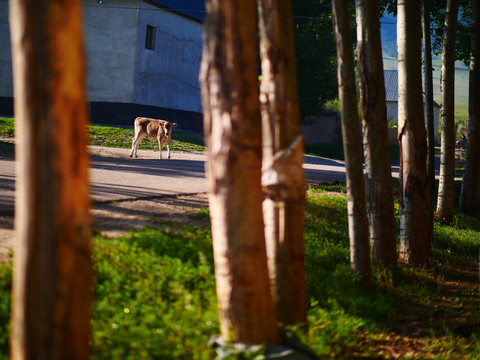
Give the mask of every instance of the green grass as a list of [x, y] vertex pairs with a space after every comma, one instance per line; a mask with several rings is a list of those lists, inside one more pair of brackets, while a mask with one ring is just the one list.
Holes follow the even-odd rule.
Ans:
[[[132, 144], [132, 138], [134, 134], [133, 127], [130, 129], [120, 127], [102, 126], [98, 126], [88, 125], [88, 144], [101, 146], [123, 148], [131, 148]], [[204, 151], [203, 135], [201, 134], [175, 129], [172, 135], [171, 146], [171, 150], [194, 151]], [[10, 118], [0, 118], [0, 137], [14, 137], [14, 119]], [[141, 149], [158, 150], [158, 142], [154, 139], [143, 139], [139, 147]]]
[[[455, 103], [455, 111], [454, 115], [455, 119], [455, 123], [457, 127], [457, 140], [461, 135], [462, 131], [467, 131], [468, 127], [468, 117], [469, 119], [468, 110], [468, 104], [459, 103]], [[441, 118], [439, 121], [441, 122]]]
[[10, 262], [6, 264], [0, 264], [0, 359], [7, 359], [8, 349], [8, 344], [10, 324], [9, 322], [10, 314], [10, 297], [12, 273], [12, 266]]
[[14, 119], [10, 118], [0, 117], [0, 137], [4, 137], [6, 138], [10, 137], [14, 137]]
[[[121, 148], [131, 148], [131, 144], [134, 133], [132, 129], [120, 127], [100, 126], [88, 126], [88, 144], [92, 145]], [[194, 151], [205, 151], [203, 134], [179, 130], [175, 129], [172, 136], [171, 145], [171, 150]], [[335, 143], [329, 144], [310, 145], [305, 145], [305, 153], [312, 155], [321, 156], [334, 159], [344, 160], [343, 147], [341, 143]], [[0, 118], [0, 137], [14, 137], [14, 120], [10, 118]], [[143, 139], [138, 149], [153, 150], [158, 150], [158, 142], [153, 139]], [[390, 145], [391, 160], [399, 160], [399, 155], [398, 145]]]
[[[402, 265], [396, 273], [374, 271], [373, 288], [369, 291], [362, 289], [356, 276], [352, 275], [349, 265], [348, 231], [345, 190], [341, 185], [316, 187], [308, 192], [305, 210], [305, 246], [309, 308], [308, 314], [309, 324], [308, 330], [297, 330], [301, 337], [318, 355], [329, 359], [384, 358], [386, 349], [394, 349], [406, 358], [423, 359], [472, 359], [480, 357], [480, 321], [477, 272], [478, 247], [480, 240], [480, 223], [478, 219], [457, 215], [451, 227], [435, 223], [435, 244], [429, 269], [414, 270]], [[206, 344], [210, 336], [218, 333], [218, 316], [216, 306], [210, 228], [186, 228], [182, 230], [172, 226], [161, 229], [145, 229], [117, 239], [109, 239], [98, 236], [93, 237], [94, 279], [94, 299], [92, 318], [92, 359], [213, 359], [214, 353]], [[0, 267], [0, 353], [6, 354], [7, 343], [11, 270], [8, 264]], [[193, 215], [208, 224], [207, 212], [203, 210]]]
[[212, 259], [211, 241], [209, 231], [190, 228], [181, 233], [163, 231], [143, 230], [124, 238], [110, 240], [99, 237], [94, 237], [95, 289], [94, 294], [95, 300], [92, 317], [92, 359], [207, 359], [212, 357], [212, 350], [206, 346], [209, 337], [217, 332], [218, 327]]

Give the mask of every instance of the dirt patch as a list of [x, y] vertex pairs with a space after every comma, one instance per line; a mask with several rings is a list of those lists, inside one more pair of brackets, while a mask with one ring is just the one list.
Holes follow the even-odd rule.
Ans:
[[109, 237], [116, 237], [124, 235], [133, 230], [137, 230], [146, 227], [160, 227], [172, 223], [182, 226], [188, 225], [195, 226], [200, 226], [205, 225], [205, 217], [191, 216], [208, 206], [208, 199], [206, 193], [199, 193], [197, 194], [192, 194], [173, 196], [162, 196], [146, 199], [126, 200], [126, 201], [102, 203], [94, 206], [91, 210], [94, 230], [103, 235]]
[[[94, 204], [90, 211], [92, 219], [92, 229], [94, 233], [109, 237], [117, 237], [126, 235], [130, 232], [146, 227], [160, 228], [167, 225], [184, 226], [205, 226], [207, 219], [206, 212], [204, 215], [194, 216], [208, 207], [208, 199], [205, 193], [183, 195], [153, 197], [148, 199], [140, 199]], [[0, 262], [6, 262], [11, 258], [14, 241], [14, 218], [10, 216], [0, 216]]]

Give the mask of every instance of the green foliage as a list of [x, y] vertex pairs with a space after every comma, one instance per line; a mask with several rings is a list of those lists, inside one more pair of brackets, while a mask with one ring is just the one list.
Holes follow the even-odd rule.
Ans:
[[14, 137], [14, 120], [15, 119], [11, 118], [0, 117], [0, 137]]
[[338, 96], [336, 72], [336, 56], [331, 13], [331, 2], [323, 0], [293, 0], [292, 7], [294, 18], [294, 24], [297, 68], [300, 104], [302, 118], [312, 115], [318, 115], [322, 113], [324, 104]]
[[[470, 41], [471, 37], [470, 33], [471, 27], [471, 2], [468, 0], [459, 0], [459, 14], [457, 27], [456, 42], [455, 46], [456, 60], [462, 61], [468, 66], [470, 59]], [[443, 33], [445, 24], [446, 0], [431, 0], [431, 22], [432, 48], [435, 54], [440, 55], [443, 47]], [[381, 16], [385, 13], [390, 13], [396, 15], [396, 0], [379, 0]]]

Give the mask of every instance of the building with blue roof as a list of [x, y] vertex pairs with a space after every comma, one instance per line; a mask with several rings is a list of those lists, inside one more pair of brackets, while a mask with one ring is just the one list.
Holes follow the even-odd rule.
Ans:
[[[398, 74], [397, 70], [384, 70], [385, 87], [386, 97], [386, 101], [387, 113], [388, 119], [398, 124]], [[434, 101], [434, 134], [435, 142], [438, 142], [438, 132], [440, 109], [440, 105]], [[424, 112], [426, 111], [426, 101], [425, 96], [423, 96]]]

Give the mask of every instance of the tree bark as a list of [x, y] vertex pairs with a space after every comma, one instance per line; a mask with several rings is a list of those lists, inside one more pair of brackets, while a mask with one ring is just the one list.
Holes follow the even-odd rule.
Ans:
[[434, 226], [435, 192], [435, 149], [434, 126], [433, 87], [431, 38], [430, 15], [430, 6], [431, 0], [422, 0], [423, 31], [424, 47], [424, 69], [425, 105], [425, 109], [427, 136], [427, 168], [428, 190], [428, 229], [430, 248], [434, 238], [433, 230]]
[[261, 96], [263, 143], [262, 183], [264, 191], [263, 211], [270, 278], [278, 322], [287, 325], [306, 323], [307, 301], [304, 257], [303, 218], [304, 214], [305, 190], [303, 163], [304, 156], [299, 107], [295, 57], [293, 25], [290, 0], [258, 0], [259, 10], [260, 50], [262, 74], [261, 85]]
[[360, 90], [360, 99], [362, 119], [364, 148], [366, 168], [366, 191], [368, 202], [368, 210], [373, 261], [381, 266], [395, 267], [397, 263], [395, 222], [393, 191], [388, 136], [387, 115], [385, 97], [385, 89], [380, 32], [379, 9], [378, 0], [357, 0], [356, 5], [357, 33], [357, 55]]
[[454, 204], [454, 186], [455, 152], [454, 96], [455, 84], [455, 42], [458, 11], [458, 0], [448, 0], [447, 3], [443, 41], [441, 76], [442, 105], [441, 112], [441, 158], [439, 182], [439, 189], [437, 205], [437, 217], [442, 221], [450, 224], [453, 218]]
[[218, 304], [220, 316], [221, 334], [227, 340], [249, 344], [264, 343], [279, 343], [280, 339], [272, 297], [270, 293], [262, 212], [261, 163], [262, 157], [258, 73], [257, 42], [255, 2], [251, 0], [207, 0], [207, 16], [204, 26], [204, 49], [200, 75], [204, 113], [205, 133], [208, 157], [206, 168], [208, 182]]
[[404, 262], [416, 266], [427, 265], [429, 256], [428, 227], [427, 180], [426, 169], [426, 155], [427, 148], [422, 95], [421, 54], [421, 16], [420, 9], [421, 3], [407, 0], [399, 0], [397, 10], [398, 73], [399, 77], [398, 91], [399, 95], [398, 104], [398, 133], [401, 157], [399, 178], [400, 232], [400, 259]]
[[469, 113], [468, 136], [465, 165], [465, 169], [459, 201], [459, 207], [460, 211], [467, 215], [474, 216], [476, 211], [477, 197], [477, 189], [479, 181], [480, 169], [480, 73], [477, 62], [480, 49], [480, 28], [479, 24], [480, 16], [480, 6], [477, 1], [472, 1], [471, 47], [470, 64], [469, 89]]
[[15, 223], [16, 237], [14, 264], [11, 346], [11, 359], [87, 359], [89, 352], [89, 334], [92, 276], [91, 268], [88, 169], [86, 142], [85, 64], [84, 59], [80, 1], [51, 1], [13, 0], [9, 3], [12, 44], [16, 126], [16, 152], [17, 170]]
[[337, 68], [340, 108], [341, 108], [343, 145], [345, 156], [347, 184], [348, 218], [350, 246], [350, 261], [352, 270], [360, 275], [362, 283], [368, 287], [371, 282], [371, 267], [370, 260], [368, 220], [366, 207], [365, 184], [363, 172], [362, 148], [358, 114], [353, 55], [352, 33], [347, 0], [332, 0], [333, 20], [337, 53]]

